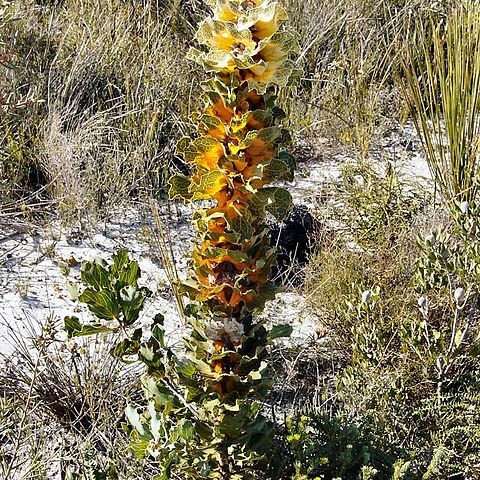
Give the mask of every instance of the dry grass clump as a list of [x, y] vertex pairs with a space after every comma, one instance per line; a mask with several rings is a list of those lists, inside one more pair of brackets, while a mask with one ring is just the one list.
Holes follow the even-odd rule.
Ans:
[[[199, 80], [197, 70], [185, 57], [198, 22], [209, 8], [206, 2], [169, 0], [122, 1], [118, 0], [68, 0], [61, 2], [36, 2], [32, 0], [9, 2], [8, 15], [15, 17], [15, 21], [3, 14], [0, 29], [0, 43], [5, 54], [0, 62], [0, 86], [4, 95], [0, 119], [2, 140], [0, 150], [1, 168], [0, 193], [2, 202], [38, 204], [39, 198], [51, 200], [67, 219], [76, 219], [87, 213], [160, 192], [163, 187], [166, 168], [182, 167], [173, 153], [175, 143], [181, 136], [192, 132], [189, 115], [198, 100]], [[335, 138], [367, 157], [375, 136], [399, 116], [403, 103], [398, 94], [397, 55], [412, 19], [432, 10], [435, 3], [416, 0], [384, 0], [380, 2], [308, 0], [303, 2], [285, 1], [302, 48], [297, 64], [303, 69], [301, 81], [283, 91], [281, 99], [296, 143], [304, 143], [310, 137], [321, 135]]]
[[402, 117], [405, 104], [398, 79], [400, 60], [398, 55], [407, 39], [412, 19], [432, 15], [441, 15], [447, 6], [434, 1], [404, 0], [383, 0], [378, 2], [347, 0], [336, 2], [310, 0], [300, 3], [288, 2], [302, 46], [298, 64], [304, 69], [300, 84], [284, 94], [284, 103], [289, 112], [288, 117], [297, 140], [305, 137], [321, 135], [334, 138], [363, 156], [367, 156], [376, 137], [392, 125], [392, 121]]
[[174, 17], [180, 14], [181, 8], [150, 1], [136, 2], [75, 0], [41, 5], [25, 0], [16, 3], [11, 7], [16, 20], [2, 28], [0, 35], [11, 55], [11, 61], [2, 67], [5, 73], [2, 89], [11, 92], [12, 106], [4, 109], [0, 118], [5, 140], [0, 151], [5, 181], [2, 190], [3, 200], [14, 200], [25, 193], [48, 185], [46, 193], [68, 215], [79, 216], [95, 208], [105, 209], [149, 192], [159, 193], [168, 163], [172, 160], [175, 140], [190, 130], [188, 115], [196, 97], [193, 68], [185, 58], [186, 43], [185, 26], [172, 28]]
[[16, 352], [9, 359], [1, 358], [4, 366], [0, 375], [0, 415], [2, 427], [0, 431], [0, 474], [2, 479], [27, 478], [69, 478], [74, 479], [105, 478], [144, 478], [151, 470], [125, 453], [128, 446], [128, 438], [122, 431], [121, 426], [126, 400], [137, 398], [139, 390], [139, 372], [122, 364], [109, 355], [109, 344], [105, 339], [89, 344], [82, 342], [67, 345], [58, 339], [57, 323], [49, 318], [43, 326], [26, 320], [30, 334], [21, 336], [13, 331], [10, 340]]
[[412, 231], [394, 232], [395, 240], [387, 233], [384, 238], [378, 238], [375, 249], [365, 250], [355, 248], [338, 238], [327, 249], [322, 249], [309, 265], [306, 273], [305, 292], [311, 306], [317, 314], [321, 325], [329, 334], [333, 333], [332, 340], [344, 358], [350, 358], [356, 325], [353, 318], [344, 315], [348, 308], [347, 302], [355, 302], [364, 291], [373, 290], [378, 287], [381, 292], [388, 292], [388, 298], [384, 299], [379, 317], [383, 328], [393, 334], [397, 328], [397, 318], [408, 316], [414, 306], [416, 297], [414, 292], [408, 293], [413, 267], [418, 253], [412, 246]]

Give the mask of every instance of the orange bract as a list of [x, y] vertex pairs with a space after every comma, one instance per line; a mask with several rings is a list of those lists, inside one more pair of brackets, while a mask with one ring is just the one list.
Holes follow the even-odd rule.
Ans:
[[215, 104], [207, 109], [207, 112], [217, 117], [226, 123], [230, 122], [230, 121], [234, 115], [233, 109], [226, 107], [220, 98]]
[[209, 170], [217, 170], [219, 161], [224, 155], [224, 149], [221, 143], [216, 143], [218, 144], [213, 145], [206, 151], [200, 154], [195, 158], [195, 162], [198, 166], [203, 167]]

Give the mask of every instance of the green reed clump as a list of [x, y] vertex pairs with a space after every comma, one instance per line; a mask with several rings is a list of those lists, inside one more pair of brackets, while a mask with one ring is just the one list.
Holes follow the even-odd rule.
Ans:
[[477, 197], [479, 190], [478, 184], [480, 119], [478, 112], [480, 101], [480, 44], [478, 40], [480, 33], [480, 8], [476, 2], [467, 0], [453, 6], [440, 22], [438, 17], [420, 18], [414, 25], [403, 61], [407, 97], [411, 107], [416, 128], [422, 141], [428, 163], [439, 189], [445, 200], [454, 208], [457, 201], [471, 201]]

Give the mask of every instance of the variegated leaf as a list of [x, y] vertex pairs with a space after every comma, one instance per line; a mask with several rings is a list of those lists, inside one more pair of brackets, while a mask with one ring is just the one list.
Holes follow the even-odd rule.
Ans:
[[270, 213], [278, 220], [282, 220], [286, 218], [290, 212], [293, 206], [291, 194], [286, 189], [273, 187], [271, 188], [265, 188], [261, 189], [252, 197], [251, 204], [253, 210], [259, 215], [264, 215], [266, 211]]

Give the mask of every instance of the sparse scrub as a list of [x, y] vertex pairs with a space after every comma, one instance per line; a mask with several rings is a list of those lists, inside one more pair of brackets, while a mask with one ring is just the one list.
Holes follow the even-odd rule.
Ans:
[[[334, 210], [336, 219], [341, 223], [340, 228], [359, 246], [365, 248], [376, 247], [379, 237], [385, 236], [385, 232], [390, 231], [390, 236], [395, 244], [395, 238], [411, 226], [415, 219], [431, 202], [431, 194], [427, 187], [423, 185], [415, 179], [409, 178], [402, 169], [402, 165], [387, 161], [384, 165], [371, 163], [365, 160], [359, 160], [354, 163], [348, 163], [342, 166], [341, 177], [335, 184], [335, 195], [338, 205]], [[385, 237], [383, 241], [389, 240]]]
[[[368, 249], [353, 248], [341, 240], [320, 252], [307, 279], [306, 294], [328, 332], [327, 336], [337, 365], [341, 365], [335, 377], [336, 387], [326, 391], [330, 398], [323, 407], [330, 417], [337, 418], [373, 436], [373, 444], [405, 469], [406, 478], [477, 478], [479, 457], [472, 446], [480, 429], [478, 417], [471, 414], [476, 408], [479, 394], [475, 379], [478, 374], [478, 307], [477, 286], [478, 258], [473, 252], [477, 251], [477, 203], [458, 203], [453, 211], [454, 220], [440, 216], [433, 225], [422, 214], [406, 226], [397, 216], [394, 223], [397, 227], [392, 238], [392, 225], [385, 224], [376, 231], [375, 241]], [[394, 474], [371, 464], [378, 472], [373, 478], [389, 479]]]
[[[33, 207], [49, 202], [58, 207], [65, 220], [76, 221], [83, 216], [135, 198], [145, 198], [162, 190], [167, 169], [184, 166], [174, 154], [175, 142], [194, 128], [188, 117], [196, 106], [200, 74], [184, 59], [197, 24], [210, 8], [203, 2], [156, 1], [80, 0], [35, 3], [31, 0], [12, 2], [7, 11], [16, 19], [5, 18], [0, 30], [0, 41], [8, 62], [2, 65], [2, 91], [7, 92], [8, 106], [2, 107], [1, 188], [2, 201], [10, 210], [20, 209], [22, 198]], [[283, 91], [280, 100], [296, 143], [305, 144], [307, 138], [320, 134], [338, 139], [366, 158], [375, 137], [401, 109], [396, 71], [398, 47], [410, 18], [430, 9], [430, 2], [383, 0], [379, 2], [344, 0], [335, 3], [310, 0], [286, 3], [301, 46], [297, 63], [304, 71], [301, 81]]]
[[305, 138], [321, 135], [334, 138], [361, 156], [368, 157], [372, 145], [380, 134], [392, 125], [392, 120], [399, 119], [404, 105], [397, 73], [399, 66], [398, 54], [405, 38], [411, 18], [422, 17], [433, 11], [437, 16], [446, 8], [433, 1], [385, 0], [377, 2], [346, 0], [335, 2], [310, 0], [301, 3], [287, 2], [293, 15], [292, 21], [300, 35], [301, 44], [299, 62], [304, 72], [300, 84], [286, 91], [282, 98], [287, 110], [296, 140], [305, 142]]
[[7, 141], [2, 143], [2, 163], [6, 180], [3, 201], [21, 198], [22, 194], [46, 187], [41, 193], [54, 201], [66, 218], [78, 218], [93, 210], [104, 209], [146, 194], [158, 194], [163, 185], [168, 163], [172, 160], [175, 139], [190, 131], [188, 114], [195, 99], [194, 71], [184, 58], [186, 39], [171, 28], [172, 17], [177, 11], [170, 5], [158, 5], [154, 2], [86, 1], [54, 3], [37, 6], [26, 0], [11, 6], [16, 20], [3, 27], [1, 34], [6, 49], [12, 52], [12, 62], [2, 67], [8, 74], [5, 79], [16, 103], [26, 105], [21, 109], [8, 109], [2, 113], [2, 128]]
[[[286, 29], [287, 11], [275, 0], [140, 0], [22, 0], [0, 3], [0, 200], [6, 211], [29, 215], [40, 205], [54, 207], [66, 223], [83, 225], [94, 215], [111, 214], [112, 208], [133, 201], [152, 206], [157, 232], [149, 225], [139, 229], [138, 241], [160, 249], [168, 282], [166, 302], [177, 301], [182, 340], [168, 344], [163, 314], [145, 318], [153, 292], [142, 281], [140, 267], [122, 248], [108, 260], [83, 262], [80, 285], [69, 284], [70, 295], [90, 311], [90, 322], [80, 315], [64, 318], [67, 342], [54, 317], [14, 337], [15, 355], [0, 361], [0, 477], [7, 480], [61, 477], [70, 480], [192, 480], [197, 478], [235, 480], [474, 480], [480, 477], [480, 333], [480, 202], [478, 198], [478, 106], [480, 83], [480, 9], [474, 0], [445, 1], [395, 0], [285, 0], [296, 35]], [[302, 285], [275, 303], [275, 322], [257, 316], [279, 291], [271, 276], [276, 257], [267, 237], [269, 215], [281, 222], [292, 208], [292, 197], [281, 186], [292, 181], [295, 161], [279, 147], [291, 141], [284, 124], [291, 128], [296, 147], [326, 136], [356, 159], [341, 166], [339, 179], [315, 192], [326, 227], [301, 278]], [[411, 112], [443, 201], [425, 184], [406, 176], [390, 149], [374, 150], [377, 135]], [[196, 239], [187, 280], [177, 278], [171, 235], [164, 232], [158, 206], [167, 190], [171, 197], [202, 202], [193, 219]], [[27, 303], [35, 296], [36, 278], [23, 270], [4, 291]], [[75, 273], [78, 255], [37, 244], [42, 255], [51, 257], [65, 275]], [[190, 56], [207, 68], [205, 74], [186, 59], [190, 44], [197, 39], [204, 50], [192, 49]], [[293, 318], [296, 337], [275, 343], [293, 331], [282, 317], [306, 318], [306, 328]], [[7, 249], [2, 258], [2, 269], [13, 262]], [[286, 82], [292, 72], [302, 72], [296, 82]], [[194, 116], [203, 95], [206, 108]]]

